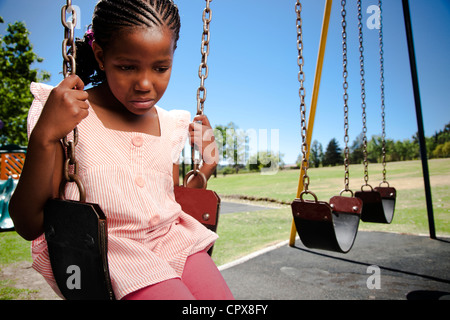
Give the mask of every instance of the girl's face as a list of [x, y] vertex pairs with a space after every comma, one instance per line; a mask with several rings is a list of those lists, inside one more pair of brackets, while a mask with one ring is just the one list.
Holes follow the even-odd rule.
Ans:
[[130, 29], [130, 32], [121, 32], [116, 39], [115, 38], [105, 51], [94, 42], [93, 50], [98, 63], [105, 72], [109, 88], [116, 99], [131, 113], [137, 115], [143, 115], [150, 111], [153, 107], [162, 97], [168, 85], [171, 75], [174, 51], [174, 45], [172, 33], [165, 27], [148, 29], [143, 28]]

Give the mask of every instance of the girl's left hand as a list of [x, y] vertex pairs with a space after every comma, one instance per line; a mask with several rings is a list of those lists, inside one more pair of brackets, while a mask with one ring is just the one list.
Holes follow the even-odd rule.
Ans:
[[192, 147], [195, 144], [201, 152], [204, 163], [208, 165], [212, 165], [216, 166], [219, 161], [219, 153], [215, 139], [213, 130], [209, 122], [208, 118], [204, 115], [197, 115], [189, 126], [190, 142]]

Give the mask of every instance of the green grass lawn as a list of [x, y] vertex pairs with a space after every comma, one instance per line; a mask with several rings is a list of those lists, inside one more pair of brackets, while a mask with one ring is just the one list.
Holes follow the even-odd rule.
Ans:
[[[292, 220], [290, 206], [253, 212], [242, 212], [222, 215], [219, 222], [218, 233], [220, 237], [215, 246], [213, 256], [217, 265], [221, 265], [273, 244], [289, 239]], [[429, 234], [421, 162], [416, 161], [389, 163], [387, 167], [389, 184], [397, 190], [396, 208], [392, 224], [384, 225], [360, 222], [360, 230], [365, 230], [420, 234]], [[262, 175], [258, 173], [219, 176], [210, 180], [208, 188], [216, 191], [224, 199], [231, 195], [242, 195], [269, 198], [290, 202], [295, 199], [299, 178], [299, 170], [287, 170], [271, 175]], [[450, 236], [450, 159], [436, 159], [429, 161], [436, 232], [438, 236]], [[330, 197], [338, 194], [344, 187], [343, 167], [328, 167], [308, 170], [311, 180], [309, 189], [316, 193], [320, 200], [328, 201]], [[29, 243], [21, 238], [14, 232], [0, 233], [0, 267], [21, 261], [31, 261]], [[363, 165], [351, 165], [350, 170], [350, 188], [354, 191], [358, 191], [363, 183]], [[369, 184], [375, 187], [381, 182], [381, 164], [370, 164], [369, 169]], [[15, 292], [7, 282], [0, 282], [0, 298], [20, 298], [23, 292]]]
[[[23, 261], [31, 261], [30, 248], [30, 244], [19, 236], [16, 232], [8, 232], [4, 233], [0, 233], [0, 273], [3, 266]], [[26, 289], [19, 289], [14, 287], [14, 281], [10, 280], [0, 280], [0, 300], [25, 299], [31, 291]]]

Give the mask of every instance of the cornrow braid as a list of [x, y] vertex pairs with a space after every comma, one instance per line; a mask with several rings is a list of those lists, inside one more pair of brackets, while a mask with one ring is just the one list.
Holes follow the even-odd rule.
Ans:
[[[173, 33], [175, 50], [178, 39], [181, 25], [179, 12], [177, 7], [172, 0], [100, 0], [97, 4], [93, 14], [92, 25], [95, 41], [105, 50], [107, 50], [109, 43], [125, 28], [145, 27], [149, 28], [165, 26]], [[92, 49], [88, 47], [86, 36], [84, 40], [77, 39], [77, 73], [85, 84], [93, 83], [94, 85], [102, 82], [106, 79], [104, 72], [100, 70], [93, 54]]]

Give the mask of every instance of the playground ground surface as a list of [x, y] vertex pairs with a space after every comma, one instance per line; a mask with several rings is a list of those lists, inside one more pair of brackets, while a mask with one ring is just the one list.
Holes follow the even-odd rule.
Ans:
[[[349, 253], [343, 254], [326, 251], [307, 249], [298, 238], [294, 247], [290, 247], [287, 241], [282, 242], [221, 266], [219, 268], [237, 300], [403, 300], [450, 300], [450, 238], [442, 237], [432, 239], [428, 236], [372, 231], [359, 231], [354, 246]], [[30, 262], [20, 262], [1, 269], [0, 280], [13, 280], [15, 287], [28, 290], [27, 299], [59, 300], [40, 275], [32, 269]], [[243, 210], [261, 210], [261, 207], [254, 207], [250, 205], [223, 202], [223, 214]]]

